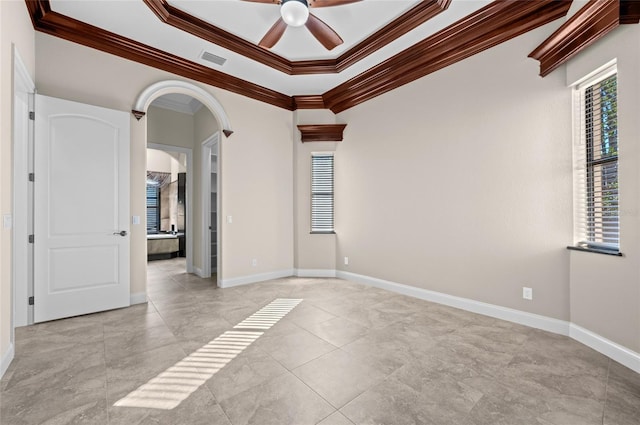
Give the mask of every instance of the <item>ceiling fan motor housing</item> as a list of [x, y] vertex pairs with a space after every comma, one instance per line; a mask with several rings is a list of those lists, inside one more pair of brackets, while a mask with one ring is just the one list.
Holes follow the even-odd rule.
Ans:
[[308, 4], [307, 0], [282, 0], [281, 7], [281, 16], [287, 25], [298, 27], [304, 25], [307, 21], [309, 14]]

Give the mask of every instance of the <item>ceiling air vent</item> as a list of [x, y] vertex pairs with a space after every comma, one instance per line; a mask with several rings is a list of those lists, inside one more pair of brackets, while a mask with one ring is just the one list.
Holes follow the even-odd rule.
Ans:
[[218, 65], [222, 65], [226, 62], [226, 58], [221, 57], [209, 52], [205, 51], [202, 52], [201, 58], [205, 60], [209, 61]]

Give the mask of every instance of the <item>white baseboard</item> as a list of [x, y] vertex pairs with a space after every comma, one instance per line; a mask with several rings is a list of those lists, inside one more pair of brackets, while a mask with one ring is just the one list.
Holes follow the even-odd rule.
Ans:
[[495, 305], [441, 293], [353, 273], [341, 271], [336, 272], [337, 277], [394, 292], [488, 316], [567, 336], [595, 350], [633, 370], [640, 374], [640, 354], [577, 325], [569, 322]]
[[570, 328], [570, 337], [616, 361], [640, 374], [640, 354], [605, 338], [575, 324], [571, 323]]
[[6, 352], [2, 355], [2, 358], [0, 362], [0, 378], [2, 378], [10, 365], [14, 358], [15, 354], [14, 344], [10, 343], [9, 347]]
[[562, 335], [568, 336], [637, 372], [640, 373], [640, 354], [570, 322], [474, 300], [455, 296], [349, 272], [323, 269], [292, 269], [240, 277], [220, 281], [220, 287], [225, 288], [291, 276], [308, 277], [335, 277], [356, 282], [413, 297], [508, 321]]
[[253, 275], [239, 277], [227, 279], [221, 279], [219, 282], [219, 286], [222, 288], [226, 288], [259, 282], [286, 277], [294, 276], [294, 269], [286, 269], [288, 270], [283, 270]]
[[202, 269], [194, 266], [193, 269], [193, 273], [197, 275], [198, 277], [202, 278], [206, 278]]
[[140, 304], [148, 302], [146, 292], [138, 292], [140, 293], [136, 293], [130, 294], [130, 305]]
[[337, 277], [356, 282], [425, 300], [496, 318], [563, 335], [569, 336], [569, 322], [491, 304], [406, 285], [343, 271], [337, 271]]
[[331, 278], [336, 277], [336, 270], [328, 269], [294, 269], [294, 275], [298, 277], [327, 277]]

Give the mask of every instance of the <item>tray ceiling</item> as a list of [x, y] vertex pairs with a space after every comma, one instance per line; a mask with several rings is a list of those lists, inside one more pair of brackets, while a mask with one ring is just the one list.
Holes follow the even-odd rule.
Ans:
[[368, 0], [332, 7], [312, 8], [311, 12], [335, 29], [345, 42], [329, 52], [304, 28], [288, 27], [279, 42], [270, 49], [259, 47], [257, 43], [278, 18], [279, 6], [236, 0], [25, 0], [36, 30], [166, 71], [291, 110], [302, 108], [326, 108], [339, 112], [531, 30], [565, 16], [572, 0]]
[[[56, 12], [205, 66], [277, 91], [287, 95], [321, 94], [353, 77], [488, 4], [490, 0], [453, 0], [446, 10], [339, 73], [333, 72], [310, 75], [291, 75], [191, 34], [162, 21], [143, 0], [50, 0], [51, 9]], [[329, 52], [303, 27], [289, 27], [280, 41], [270, 52], [289, 61], [334, 59], [421, 2], [410, 0], [363, 0], [362, 2], [332, 7], [314, 9], [312, 12], [334, 28], [346, 42]], [[258, 48], [257, 43], [279, 16], [279, 5], [253, 3], [237, 0], [171, 0], [166, 4], [239, 37]], [[226, 59], [222, 66], [214, 64], [202, 58], [204, 51]]]

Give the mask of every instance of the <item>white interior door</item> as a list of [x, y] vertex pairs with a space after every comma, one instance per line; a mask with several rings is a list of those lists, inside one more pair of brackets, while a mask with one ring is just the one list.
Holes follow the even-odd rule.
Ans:
[[34, 320], [39, 322], [128, 306], [130, 302], [129, 273], [129, 159], [130, 118], [128, 113], [37, 95], [35, 103], [36, 115], [35, 119], [34, 248]]

